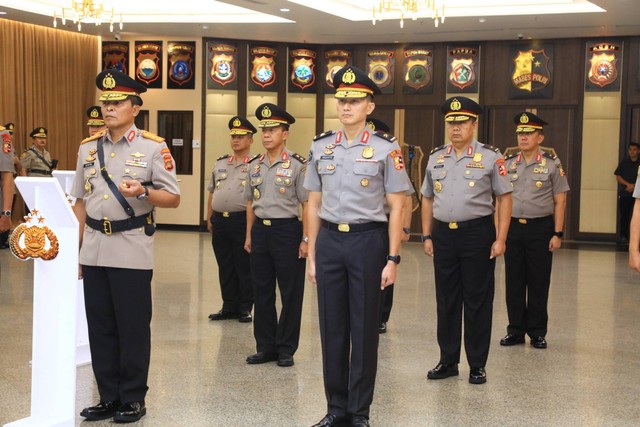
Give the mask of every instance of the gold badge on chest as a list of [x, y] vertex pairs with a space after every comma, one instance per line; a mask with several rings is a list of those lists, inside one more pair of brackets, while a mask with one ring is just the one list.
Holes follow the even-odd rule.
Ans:
[[482, 154], [480, 153], [475, 153], [473, 157], [473, 161], [477, 163], [481, 162], [483, 158]]
[[261, 195], [260, 191], [256, 188], [254, 188], [253, 194], [254, 200], [259, 200], [261, 196]]
[[368, 147], [363, 148], [362, 155], [363, 158], [367, 159], [371, 159], [374, 155], [374, 151], [373, 147], [368, 146]]
[[434, 190], [436, 193], [440, 193], [442, 191], [443, 187], [442, 183], [440, 181], [436, 181], [434, 184]]
[[362, 178], [360, 182], [362, 187], [367, 187], [369, 184], [369, 180], [366, 178]]

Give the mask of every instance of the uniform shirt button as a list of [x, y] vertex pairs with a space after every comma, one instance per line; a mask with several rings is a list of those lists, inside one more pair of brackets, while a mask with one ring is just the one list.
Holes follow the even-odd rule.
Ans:
[[117, 155], [116, 154], [112, 152], [111, 155], [112, 159], [113, 158]]
[[107, 194], [106, 193], [103, 197], [105, 200], [109, 198], [109, 195]]

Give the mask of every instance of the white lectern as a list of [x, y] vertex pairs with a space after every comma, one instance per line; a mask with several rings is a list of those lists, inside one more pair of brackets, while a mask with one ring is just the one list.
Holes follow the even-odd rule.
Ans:
[[[86, 365], [91, 363], [91, 358], [88, 334], [88, 328], [87, 324], [84, 300], [83, 280], [79, 278], [78, 283], [76, 330], [76, 365], [81, 366]], [[72, 207], [75, 202], [75, 198], [69, 196], [75, 175], [75, 171], [64, 171], [54, 170], [52, 173], [59, 183], [64, 192], [67, 199]]]
[[37, 210], [37, 215], [56, 236], [59, 244], [59, 251], [56, 257], [48, 261], [38, 258], [34, 259], [34, 288], [32, 358], [31, 412], [29, 417], [10, 423], [5, 426], [73, 426], [75, 419], [76, 371], [76, 334], [78, 250], [78, 223], [61, 187], [56, 178], [42, 177], [17, 177], [15, 182], [23, 198], [32, 211]]

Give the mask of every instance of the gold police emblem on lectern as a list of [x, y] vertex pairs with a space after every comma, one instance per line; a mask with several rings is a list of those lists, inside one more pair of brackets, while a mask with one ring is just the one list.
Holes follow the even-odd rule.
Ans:
[[43, 224], [45, 219], [37, 209], [33, 209], [28, 215], [24, 217], [26, 222], [15, 228], [10, 237], [10, 248], [14, 256], [22, 260], [26, 260], [32, 258], [40, 258], [44, 260], [50, 260], [55, 258], [59, 251], [59, 245], [57, 237], [50, 228]]

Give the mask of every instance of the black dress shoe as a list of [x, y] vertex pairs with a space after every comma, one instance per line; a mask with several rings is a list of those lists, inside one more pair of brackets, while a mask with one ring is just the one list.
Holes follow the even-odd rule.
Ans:
[[212, 313], [207, 317], [211, 320], [221, 320], [232, 319], [236, 319], [239, 317], [239, 313], [235, 312], [227, 311], [223, 309], [222, 309], [216, 313]]
[[278, 360], [278, 354], [269, 352], [258, 352], [258, 353], [251, 355], [246, 358], [246, 362], [249, 364], [261, 364], [269, 362]]
[[547, 348], [547, 343], [545, 338], [541, 336], [531, 338], [531, 344], [534, 348], [543, 349]]
[[385, 322], [380, 322], [378, 326], [378, 330], [380, 334], [383, 334], [387, 332], [387, 323]]
[[252, 316], [250, 312], [248, 311], [243, 311], [245, 312], [241, 312], [238, 317], [238, 321], [242, 323], [248, 323], [252, 322]]
[[281, 367], [289, 367], [294, 365], [294, 359], [293, 355], [285, 354], [284, 353], [279, 355], [277, 361], [277, 365]]
[[81, 411], [80, 415], [90, 421], [104, 420], [105, 419], [112, 418], [120, 406], [120, 401], [108, 401], [106, 402], [101, 402], [94, 406], [85, 408]]
[[433, 370], [428, 371], [427, 378], [430, 379], [442, 379], [450, 377], [459, 375], [458, 366], [457, 364], [447, 364], [439, 363]]
[[364, 416], [355, 415], [352, 417], [351, 426], [354, 427], [370, 427], [369, 420], [368, 418]]
[[523, 335], [519, 335], [507, 334], [505, 337], [500, 340], [500, 345], [505, 346], [511, 346], [519, 344], [524, 344], [525, 340], [524, 336]]
[[324, 418], [317, 423], [311, 427], [344, 427], [348, 425], [348, 417], [344, 416], [339, 416], [332, 414], [327, 414]]
[[114, 416], [114, 421], [120, 423], [124, 423], [135, 422], [141, 419], [146, 413], [145, 401], [140, 401], [138, 402], [130, 402], [123, 405], [118, 408]]
[[469, 382], [472, 384], [481, 384], [486, 383], [486, 372], [484, 368], [482, 367], [476, 368], [472, 367], [470, 370], [469, 378]]

